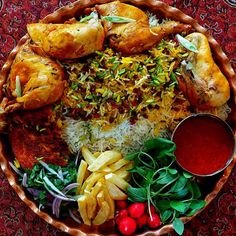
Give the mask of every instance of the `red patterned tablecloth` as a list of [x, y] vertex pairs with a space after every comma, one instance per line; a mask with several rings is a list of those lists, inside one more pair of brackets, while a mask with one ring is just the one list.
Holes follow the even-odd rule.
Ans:
[[[229, 58], [235, 70], [236, 68], [236, 0], [164, 0], [169, 4], [179, 8], [184, 12], [197, 19], [199, 23], [209, 30], [214, 37], [221, 45], [223, 49]], [[75, 1], [71, 0], [0, 0], [0, 69], [4, 63], [9, 52], [13, 49], [17, 42], [26, 33], [26, 24], [29, 22], [35, 22], [62, 6]], [[46, 235], [66, 235], [66, 234], [46, 223], [36, 215], [23, 203], [10, 186], [3, 172], [0, 169], [0, 235], [8, 236], [25, 235], [29, 236]], [[231, 236], [236, 235], [236, 168], [234, 168], [230, 178], [216, 198], [199, 216], [187, 224], [184, 235], [188, 236], [192, 235], [205, 236], [219, 235], [226, 236]]]

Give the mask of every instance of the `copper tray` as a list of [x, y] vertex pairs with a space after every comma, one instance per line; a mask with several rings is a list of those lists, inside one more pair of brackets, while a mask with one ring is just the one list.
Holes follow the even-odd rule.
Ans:
[[[154, 13], [186, 23], [191, 24], [195, 30], [206, 35], [209, 41], [214, 58], [216, 62], [229, 81], [231, 89], [231, 97], [229, 104], [232, 110], [228, 119], [228, 121], [233, 129], [234, 133], [236, 133], [236, 76], [230, 64], [228, 59], [214, 38], [208, 33], [206, 29], [199, 25], [197, 21], [185, 14], [181, 11], [162, 2], [153, 0], [129, 0], [121, 2], [124, 2], [130, 3], [144, 9], [148, 9]], [[11, 155], [8, 149], [6, 137], [2, 136], [0, 138], [0, 161], [1, 167], [11, 185], [21, 199], [23, 201], [39, 216], [49, 223], [61, 230], [72, 235], [115, 235], [113, 224], [107, 224], [100, 227], [96, 227], [90, 228], [84, 225], [80, 225], [68, 217], [62, 221], [54, 219], [49, 212], [40, 211], [36, 205], [28, 195], [24, 191], [18, 182], [17, 177], [8, 164], [8, 160], [11, 159]], [[113, 0], [79, 0], [71, 4], [61, 8], [41, 20], [41, 22], [49, 23], [61, 23], [73, 17], [76, 17], [82, 14], [85, 8], [95, 6], [93, 5], [110, 2]], [[206, 194], [205, 200], [208, 205], [216, 196], [227, 180], [233, 168], [236, 161], [236, 154], [233, 160], [229, 166], [224, 171], [224, 172], [212, 178], [205, 179], [202, 181], [204, 189], [212, 189], [211, 193]], [[6, 80], [13, 61], [20, 46], [30, 37], [26, 34], [18, 43], [18, 44], [9, 55], [7, 60], [0, 73], [0, 101], [2, 98], [2, 87]], [[173, 226], [170, 224], [163, 226], [157, 230], [153, 231], [147, 231], [139, 235], [161, 235], [173, 231]], [[185, 217], [181, 218], [184, 223], [188, 222], [203, 210], [203, 209], [191, 217]]]

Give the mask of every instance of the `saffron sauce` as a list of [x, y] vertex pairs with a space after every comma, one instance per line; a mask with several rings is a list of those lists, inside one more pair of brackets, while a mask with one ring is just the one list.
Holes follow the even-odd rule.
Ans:
[[172, 137], [173, 143], [174, 141], [176, 145], [176, 149], [175, 153], [177, 162], [182, 168], [191, 173], [197, 175], [212, 175], [222, 170], [229, 164], [232, 159], [234, 153], [235, 147], [235, 139], [233, 133], [228, 125], [224, 121], [214, 116], [201, 114], [203, 115], [197, 115], [191, 116], [185, 119], [176, 129]]

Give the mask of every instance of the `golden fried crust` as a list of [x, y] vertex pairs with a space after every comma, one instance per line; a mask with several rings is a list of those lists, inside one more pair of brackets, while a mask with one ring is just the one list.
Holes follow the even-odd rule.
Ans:
[[117, 16], [125, 17], [148, 23], [148, 16], [140, 9], [134, 6], [128, 4], [122, 3], [121, 3], [118, 1], [114, 1], [114, 2], [98, 5], [95, 6], [95, 8], [101, 15]]
[[[40, 56], [36, 54], [32, 51], [28, 45], [24, 45], [18, 53], [12, 66], [8, 80], [8, 88], [12, 95], [12, 97], [16, 99], [17, 106], [14, 107], [19, 107], [19, 103], [23, 109], [29, 110], [36, 109], [41, 107], [52, 103], [58, 100], [62, 95], [64, 91], [64, 79], [65, 75], [63, 70], [61, 66], [57, 63], [49, 58]], [[22, 93], [22, 96], [18, 97], [15, 90], [16, 88], [16, 77], [19, 76]]]
[[95, 8], [101, 16], [113, 15], [131, 18], [135, 20], [135, 22], [120, 24], [111, 23], [103, 21], [104, 25], [110, 40], [110, 47], [114, 48], [118, 51], [123, 53], [127, 55], [131, 54], [140, 53], [151, 48], [160, 41], [166, 36], [173, 33], [177, 33], [189, 30], [192, 26], [173, 21], [166, 22], [158, 26], [154, 27], [149, 27], [149, 20], [147, 15], [143, 11], [136, 7], [116, 1], [109, 3], [96, 6]]
[[104, 29], [99, 20], [92, 19], [87, 23], [83, 23], [75, 22], [77, 23], [53, 24], [35, 23], [27, 25], [27, 29], [29, 34], [31, 38], [35, 44], [42, 48], [45, 53], [50, 56], [59, 59], [70, 59], [79, 58], [85, 56], [94, 52], [98, 50], [102, 50], [105, 37]]
[[180, 88], [187, 97], [191, 104], [201, 109], [208, 109], [208, 108], [220, 106], [226, 103], [230, 97], [230, 89], [228, 81], [214, 61], [212, 56], [210, 47], [206, 36], [200, 33], [192, 33], [185, 38], [190, 41], [197, 47], [198, 53], [192, 53], [188, 59], [192, 66], [191, 72], [182, 67], [183, 77], [179, 82]]
[[21, 127], [16, 127], [9, 131], [9, 138], [15, 158], [19, 161], [20, 165], [24, 168], [32, 169], [37, 162], [37, 158], [43, 157], [43, 160], [47, 163], [63, 166], [67, 165], [68, 153], [69, 153], [66, 144], [58, 137], [53, 134], [53, 132], [47, 134], [37, 133], [32, 132], [34, 131], [28, 130], [23, 126]]
[[[19, 162], [23, 168], [32, 169], [37, 162], [37, 158], [42, 157], [45, 162], [57, 165], [64, 166], [66, 165], [69, 157], [69, 152], [68, 148], [66, 144], [60, 137], [60, 131], [51, 120], [51, 116], [53, 116], [52, 108], [53, 107], [49, 106], [44, 107], [44, 108], [32, 111], [20, 111], [11, 114], [11, 118], [12, 122], [9, 128], [9, 140], [15, 157]], [[39, 130], [43, 128], [43, 131]]]

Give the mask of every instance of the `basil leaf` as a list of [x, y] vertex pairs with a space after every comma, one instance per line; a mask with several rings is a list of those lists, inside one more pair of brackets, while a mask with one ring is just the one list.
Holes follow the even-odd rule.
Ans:
[[188, 179], [193, 177], [193, 175], [187, 172], [183, 172], [183, 176]]
[[162, 212], [161, 211], [160, 218], [161, 216], [161, 221], [164, 223], [165, 222], [172, 216], [173, 212], [170, 210], [166, 210]]
[[184, 188], [188, 180], [182, 176], [180, 176], [180, 177], [171, 188], [169, 192], [178, 192]]
[[164, 211], [170, 209], [171, 208], [170, 205], [170, 201], [168, 200], [160, 200], [158, 201], [157, 201], [155, 205], [156, 205], [157, 209], [161, 210], [159, 211]]
[[190, 208], [194, 210], [199, 210], [205, 206], [206, 204], [207, 203], [203, 200], [193, 200], [190, 205]]
[[198, 51], [195, 45], [180, 35], [178, 34], [177, 33], [176, 38], [180, 44], [188, 50], [193, 52], [197, 53]]
[[140, 153], [133, 153], [129, 154], [125, 156], [125, 160], [131, 160], [135, 159], [138, 155]]
[[175, 218], [173, 222], [173, 224], [174, 230], [175, 230], [177, 234], [182, 235], [184, 231], [184, 225], [182, 221], [178, 218]]
[[137, 20], [125, 17], [117, 16], [104, 16], [101, 18], [109, 22], [114, 23], [127, 23], [134, 22]]
[[162, 178], [159, 179], [159, 178], [154, 182], [157, 184], [166, 184], [170, 182], [176, 178], [176, 177], [172, 175], [167, 172], [166, 171], [166, 175]]
[[175, 169], [171, 169], [169, 168], [168, 170], [170, 174], [174, 175], [178, 173], [179, 172]]
[[186, 196], [189, 192], [188, 188], [185, 186], [184, 188], [175, 193], [172, 193], [170, 197], [170, 198], [175, 199], [180, 199]]
[[130, 201], [137, 202], [143, 202], [147, 201], [147, 192], [146, 188], [140, 188], [128, 187], [127, 191], [129, 198]]
[[196, 199], [200, 197], [201, 195], [201, 193], [199, 187], [196, 182], [189, 182], [188, 181], [187, 186], [189, 190], [192, 194], [192, 197]]
[[179, 212], [183, 213], [184, 211], [185, 213], [186, 207], [185, 203], [184, 203], [180, 201], [171, 201], [170, 204], [171, 207]]

